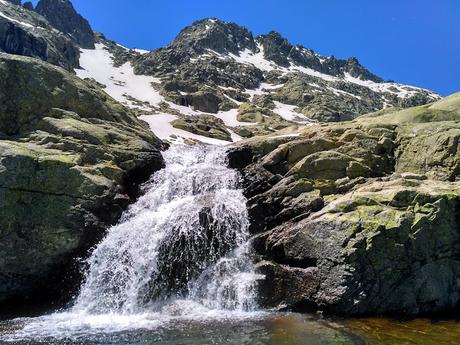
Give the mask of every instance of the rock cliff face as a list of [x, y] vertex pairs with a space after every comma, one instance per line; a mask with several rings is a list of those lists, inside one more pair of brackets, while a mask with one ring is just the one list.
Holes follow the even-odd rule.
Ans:
[[54, 294], [58, 297], [61, 282], [71, 280], [76, 257], [83, 254], [97, 242], [107, 228], [118, 220], [122, 212], [137, 195], [137, 186], [148, 178], [152, 172], [161, 168], [163, 163], [159, 150], [160, 142], [132, 113], [91, 84], [85, 82], [61, 69], [35, 59], [10, 55], [1, 53], [0, 59], [0, 186], [0, 303], [13, 303], [16, 298], [20, 299], [22, 305], [43, 300]]
[[73, 41], [83, 48], [94, 48], [95, 40], [94, 34], [87, 20], [77, 13], [70, 1], [66, 0], [40, 0], [37, 5], [35, 11], [45, 17], [51, 25], [63, 33], [68, 35]]
[[415, 315], [451, 311], [459, 307], [460, 295], [460, 246], [459, 242], [460, 230], [460, 93], [430, 105], [384, 114], [372, 114], [348, 123], [316, 125], [300, 129], [299, 133], [253, 139], [239, 144], [229, 153], [230, 165], [243, 171], [252, 224], [253, 243], [260, 256], [259, 270], [268, 277], [261, 285], [262, 304], [272, 308], [316, 309], [348, 315], [383, 314]]
[[19, 55], [34, 57], [69, 70], [72, 70], [79, 66], [79, 49], [68, 37], [51, 26], [45, 18], [34, 12], [0, 0], [0, 52]]

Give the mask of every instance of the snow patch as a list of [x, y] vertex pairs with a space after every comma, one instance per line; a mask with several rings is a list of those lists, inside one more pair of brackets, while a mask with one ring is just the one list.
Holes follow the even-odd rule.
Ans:
[[134, 51], [141, 54], [142, 55], [149, 53], [151, 51], [147, 50], [138, 48], [134, 48], [133, 51]]
[[343, 90], [338, 89], [328, 86], [327, 89], [331, 91], [336, 95], [339, 96], [343, 96], [343, 95], [352, 97], [360, 100], [362, 99], [361, 97], [345, 91]]
[[265, 83], [260, 83], [259, 87], [255, 89], [245, 89], [244, 92], [250, 96], [249, 100], [253, 102], [254, 97], [258, 95], [261, 95], [268, 94], [270, 90], [276, 90], [281, 88], [285, 85], [284, 84], [280, 84], [276, 85]]
[[[32, 25], [29, 23], [28, 23], [14, 19], [15, 18], [10, 17], [1, 11], [0, 12], [0, 17], [2, 17], [8, 20], [9, 21], [13, 22], [20, 25], [31, 28], [36, 28], [36, 26]], [[6, 4], [3, 0], [0, 0], [0, 3], [7, 5]]]
[[77, 76], [81, 78], [92, 78], [98, 82], [106, 86], [105, 91], [107, 93], [115, 99], [129, 106], [148, 110], [148, 108], [139, 105], [134, 101], [130, 99], [131, 97], [142, 102], [146, 102], [152, 106], [157, 106], [165, 99], [152, 87], [152, 83], [159, 83], [160, 79], [152, 77], [134, 74], [133, 68], [130, 62], [128, 62], [119, 67], [114, 67], [111, 53], [107, 50], [105, 45], [98, 43], [95, 49], [81, 49], [80, 65], [83, 69], [76, 69]]
[[222, 120], [226, 126], [230, 127], [245, 126], [249, 126], [254, 124], [255, 123], [241, 122], [237, 120], [237, 116], [239, 111], [239, 109], [232, 109], [228, 111], [220, 111], [216, 114], [211, 114], [214, 116]]
[[263, 47], [261, 44], [257, 44], [258, 52], [254, 52], [246, 48], [238, 55], [232, 54], [232, 53], [227, 56], [223, 56], [224, 59], [229, 57], [233, 59], [237, 62], [242, 64], [251, 65], [260, 69], [268, 72], [276, 69], [281, 70], [282, 68], [273, 62], [266, 59], [265, 60]]
[[397, 83], [378, 83], [368, 80], [362, 80], [358, 78], [352, 76], [348, 73], [345, 73], [345, 80], [349, 82], [363, 86], [368, 88], [374, 91], [379, 93], [383, 93], [387, 92], [395, 95], [399, 98], [405, 99], [411, 97], [415, 95], [420, 91], [424, 91], [429, 93], [429, 97], [435, 100], [440, 98], [438, 95], [428, 90], [420, 88], [405, 85]]
[[312, 121], [301, 114], [296, 112], [295, 110], [297, 106], [285, 104], [281, 103], [277, 101], [274, 101], [275, 107], [276, 108], [272, 111], [274, 112], [284, 119], [288, 121], [304, 124], [307, 123], [311, 123]]

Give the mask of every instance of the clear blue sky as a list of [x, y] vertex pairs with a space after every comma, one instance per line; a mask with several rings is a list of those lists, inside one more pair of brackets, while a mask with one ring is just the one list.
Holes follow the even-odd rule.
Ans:
[[108, 37], [126, 46], [152, 50], [165, 45], [171, 41], [182, 28], [196, 20], [208, 17], [217, 17], [227, 21], [233, 21], [248, 28], [256, 35], [273, 30], [278, 31], [293, 43], [299, 43], [324, 55], [334, 55], [341, 58], [356, 56], [362, 64], [381, 77], [431, 89], [443, 95], [460, 91], [460, 0], [73, 0], [74, 5], [80, 13], [88, 19], [95, 30], [102, 32]]

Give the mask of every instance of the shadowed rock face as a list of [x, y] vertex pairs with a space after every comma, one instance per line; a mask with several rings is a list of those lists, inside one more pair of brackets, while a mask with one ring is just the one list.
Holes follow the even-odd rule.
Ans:
[[139, 184], [147, 180], [151, 173], [164, 165], [159, 149], [160, 141], [131, 112], [116, 102], [100, 90], [61, 69], [35, 59], [4, 54], [0, 54], [0, 69], [2, 77], [0, 83], [0, 231], [0, 304], [45, 304], [49, 298], [56, 302], [65, 294], [71, 294], [79, 280], [79, 274], [74, 261], [76, 257], [85, 255], [88, 249], [97, 243], [107, 227], [117, 222], [122, 212], [137, 195]]
[[33, 11], [34, 10], [34, 6], [32, 2], [28, 1], [24, 3], [23, 6], [26, 9], [30, 11]]
[[0, 3], [0, 10], [11, 19], [0, 17], [0, 51], [11, 54], [28, 56], [37, 58], [55, 65], [71, 70], [79, 66], [79, 50], [73, 42], [65, 35], [57, 31], [47, 22], [45, 18], [34, 12], [8, 3]]
[[382, 114], [372, 114], [344, 124], [317, 125], [300, 130], [300, 135], [293, 138], [288, 136], [257, 138], [240, 143], [229, 153], [230, 165], [243, 171], [254, 245], [260, 256], [259, 271], [267, 276], [261, 284], [261, 303], [267, 307], [304, 310], [319, 309], [329, 313], [353, 315], [420, 315], [454, 311], [460, 306], [460, 284], [458, 277], [460, 270], [460, 156], [459, 152], [460, 124], [460, 98], [457, 94], [430, 105]]
[[94, 34], [87, 20], [77, 13], [70, 1], [66, 0], [40, 0], [37, 5], [35, 11], [45, 17], [53, 27], [66, 34], [75, 42], [83, 48], [91, 49], [94, 48], [95, 41]]
[[15, 5], [16, 5], [20, 6], [21, 4], [21, 0], [5, 0], [7, 1]]

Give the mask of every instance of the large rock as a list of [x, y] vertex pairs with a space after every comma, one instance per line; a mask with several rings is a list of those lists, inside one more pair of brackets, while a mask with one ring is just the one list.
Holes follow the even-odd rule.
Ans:
[[95, 245], [109, 226], [117, 222], [122, 212], [137, 195], [139, 184], [148, 179], [151, 173], [164, 165], [159, 149], [160, 141], [132, 113], [96, 88], [59, 68], [30, 58], [0, 54], [0, 69], [3, 77], [0, 82], [0, 230], [2, 240], [0, 246], [0, 304], [11, 303], [44, 303], [49, 297], [56, 301], [62, 294], [61, 289], [63, 282], [71, 283], [65, 289], [71, 288], [78, 283], [78, 272], [75, 268], [75, 258], [86, 254], [88, 249]]
[[269, 303], [272, 307], [289, 306], [302, 309], [313, 306], [332, 313], [355, 315], [372, 314], [396, 314], [415, 315], [455, 310], [460, 301], [460, 283], [457, 278], [460, 273], [460, 185], [429, 180], [396, 179], [388, 181], [373, 181], [344, 195], [330, 203], [322, 210], [295, 224], [285, 224], [272, 230], [260, 252], [282, 265], [279, 270], [272, 273], [276, 278], [295, 279], [311, 271], [312, 278], [303, 280], [298, 289], [280, 299], [277, 304]]
[[195, 115], [193, 116], [184, 116], [172, 122], [173, 127], [206, 137], [212, 138], [225, 141], [231, 141], [231, 135], [226, 128], [223, 121], [212, 116], [208, 115]]
[[36, 6], [35, 11], [45, 17], [53, 27], [66, 34], [75, 42], [83, 48], [92, 49], [95, 45], [95, 39], [94, 34], [87, 20], [77, 13], [72, 4], [69, 0], [40, 0]]
[[460, 306], [460, 284], [458, 278], [460, 270], [460, 192], [459, 143], [460, 96], [456, 94], [430, 105], [406, 110], [396, 110], [368, 115], [349, 123], [313, 125], [300, 130], [296, 133], [256, 137], [239, 143], [229, 151], [229, 165], [243, 172], [254, 247], [261, 259], [258, 269], [267, 279], [260, 284], [261, 304], [270, 308], [306, 310], [322, 310], [330, 313], [353, 315], [376, 315], [387, 314], [418, 315], [453, 311]]

